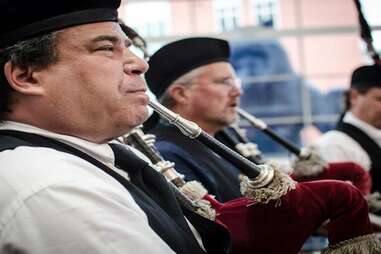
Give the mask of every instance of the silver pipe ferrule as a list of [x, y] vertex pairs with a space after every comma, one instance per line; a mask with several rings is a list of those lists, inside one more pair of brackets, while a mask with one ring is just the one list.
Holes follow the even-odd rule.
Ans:
[[274, 170], [271, 166], [264, 164], [263, 165], [259, 165], [257, 166], [261, 168], [260, 174], [255, 178], [254, 179], [250, 179], [250, 185], [254, 188], [261, 188], [266, 186], [271, 183], [274, 177]]
[[252, 115], [240, 108], [238, 108], [237, 111], [240, 116], [248, 121], [255, 127], [261, 130], [263, 130], [267, 128], [267, 125], [263, 120], [259, 119]]
[[191, 121], [185, 119], [178, 114], [175, 113], [171, 111], [162, 105], [158, 103], [151, 101], [149, 101], [148, 105], [155, 110], [158, 114], [177, 127], [184, 135], [189, 137], [193, 139], [198, 137], [201, 134], [202, 130], [197, 124]]

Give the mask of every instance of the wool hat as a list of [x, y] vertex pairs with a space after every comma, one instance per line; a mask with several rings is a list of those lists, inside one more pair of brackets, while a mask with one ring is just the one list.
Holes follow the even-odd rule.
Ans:
[[117, 22], [117, 9], [120, 5], [120, 0], [67, 0], [63, 1], [23, 0], [0, 0], [0, 9], [3, 13], [0, 16], [0, 49], [10, 46], [20, 41], [54, 31], [73, 26], [90, 23], [109, 21], [113, 21]]
[[221, 39], [202, 37], [195, 37], [180, 40], [173, 42], [162, 47], [151, 56], [148, 62], [149, 68], [145, 75], [147, 83], [150, 89], [157, 97], [159, 99], [174, 80], [194, 69], [211, 63], [223, 61], [228, 62], [230, 55], [230, 48], [228, 42]]
[[351, 78], [351, 88], [362, 88], [381, 87], [381, 66], [376, 64], [372, 65], [367, 65], [356, 68], [353, 72]]

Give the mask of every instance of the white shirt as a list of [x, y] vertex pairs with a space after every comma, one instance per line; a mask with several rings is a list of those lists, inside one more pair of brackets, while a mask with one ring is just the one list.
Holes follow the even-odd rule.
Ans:
[[[149, 227], [147, 218], [145, 214], [122, 185], [110, 176], [90, 163], [78, 157], [49, 148], [20, 146], [13, 150], [7, 150], [0, 153], [0, 248], [8, 243], [25, 251], [29, 254], [46, 254], [55, 253], [66, 254], [124, 253], [144, 254], [149, 253], [174, 253], [166, 243]], [[110, 147], [106, 144], [94, 144], [78, 138], [48, 132], [28, 125], [12, 122], [5, 122], [0, 129], [10, 129], [39, 134], [59, 140], [77, 148], [110, 166], [114, 164], [114, 156]]]
[[[331, 130], [322, 135], [313, 145], [318, 151], [325, 160], [329, 162], [336, 162], [351, 161], [356, 163], [362, 166], [366, 170], [370, 170], [371, 166], [371, 161], [369, 156], [365, 150], [361, 147], [359, 143], [346, 134], [340, 131], [335, 130]], [[354, 115], [350, 112], [347, 112], [343, 118], [343, 122], [351, 124], [358, 128], [364, 132], [371, 138], [381, 147], [381, 130], [377, 129], [363, 121], [359, 119]]]

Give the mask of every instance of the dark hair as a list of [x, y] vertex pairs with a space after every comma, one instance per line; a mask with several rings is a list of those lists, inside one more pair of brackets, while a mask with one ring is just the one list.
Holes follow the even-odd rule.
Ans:
[[0, 49], [0, 69], [1, 67], [0, 76], [0, 121], [4, 120], [5, 115], [11, 111], [12, 97], [11, 95], [13, 91], [5, 76], [4, 69], [5, 64], [9, 61], [14, 65], [23, 68], [32, 68], [36, 70], [42, 69], [53, 63], [57, 60], [57, 49], [56, 51], [57, 31], [37, 37], [19, 42], [11, 46], [4, 49]]

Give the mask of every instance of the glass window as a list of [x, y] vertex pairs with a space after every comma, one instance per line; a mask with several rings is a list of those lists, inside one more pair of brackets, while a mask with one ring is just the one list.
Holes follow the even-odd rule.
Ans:
[[254, 3], [254, 15], [258, 26], [269, 27], [274, 27], [275, 14], [275, 10], [276, 0], [254, 0], [253, 5]]
[[214, 2], [214, 6], [217, 19], [218, 26], [218, 30], [222, 32], [224, 31], [228, 31], [233, 30], [239, 26], [240, 24], [241, 9], [240, 2], [239, 0], [215, 0]]
[[133, 1], [130, 3], [126, 4], [121, 8], [120, 12], [120, 16], [126, 23], [131, 25], [141, 36], [146, 37], [151, 37], [164, 36], [169, 34], [171, 17], [170, 4], [168, 1], [145, 1], [139, 2]]

